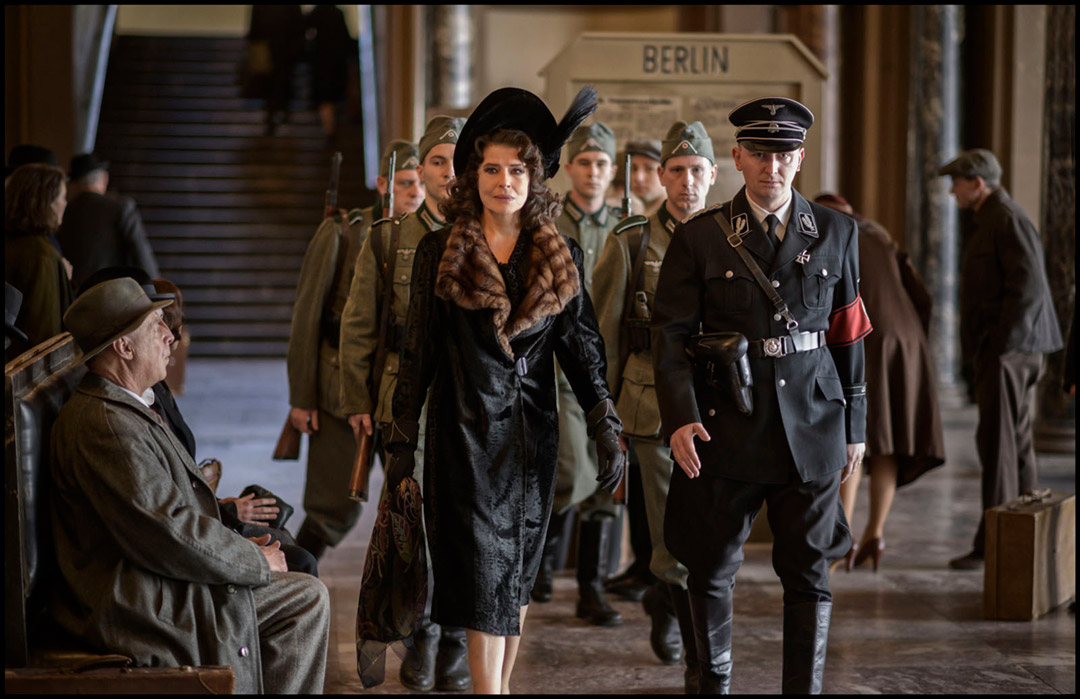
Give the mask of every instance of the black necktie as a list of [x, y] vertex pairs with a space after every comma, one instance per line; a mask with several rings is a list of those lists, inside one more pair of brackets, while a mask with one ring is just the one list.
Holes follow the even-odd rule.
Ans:
[[774, 247], [774, 251], [778, 251], [780, 244], [777, 234], [777, 229], [779, 225], [779, 219], [773, 214], [769, 214], [765, 219], [767, 237]]

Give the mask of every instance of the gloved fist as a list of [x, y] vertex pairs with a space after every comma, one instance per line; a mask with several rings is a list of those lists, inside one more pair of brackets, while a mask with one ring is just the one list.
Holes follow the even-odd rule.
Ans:
[[622, 479], [627, 463], [627, 454], [619, 439], [622, 429], [622, 424], [611, 399], [605, 399], [595, 406], [589, 413], [586, 419], [589, 436], [595, 439], [598, 457], [598, 473], [597, 480], [603, 489], [614, 493]]
[[385, 469], [386, 477], [386, 490], [391, 495], [397, 492], [398, 488], [405, 477], [411, 477], [415, 467], [415, 450], [407, 447], [399, 447], [389, 452], [388, 462]]
[[622, 479], [627, 463], [627, 453], [620, 442], [619, 433], [610, 421], [606, 420], [597, 429], [595, 436], [599, 467], [597, 480], [601, 488], [611, 493], [615, 492]]

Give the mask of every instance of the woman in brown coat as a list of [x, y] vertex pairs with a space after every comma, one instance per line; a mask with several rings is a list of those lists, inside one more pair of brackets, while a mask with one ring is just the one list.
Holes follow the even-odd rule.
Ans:
[[73, 299], [68, 270], [54, 235], [62, 222], [66, 204], [66, 178], [62, 170], [55, 166], [36, 163], [18, 167], [5, 182], [5, 280], [24, 294], [16, 325], [29, 337], [21, 352], [63, 332], [62, 317]]
[[[859, 232], [860, 294], [875, 330], [864, 339], [867, 394], [867, 454], [865, 463], [871, 477], [869, 518], [860, 541], [853, 541], [845, 560], [847, 571], [870, 559], [876, 572], [885, 548], [883, 529], [897, 488], [912, 482], [926, 472], [943, 464], [945, 454], [941, 422], [927, 336], [932, 300], [910, 261], [880, 224], [855, 214], [851, 206], [839, 195], [821, 194], [814, 201], [855, 217]], [[852, 523], [860, 476], [858, 469], [841, 487], [841, 497], [848, 522]]]

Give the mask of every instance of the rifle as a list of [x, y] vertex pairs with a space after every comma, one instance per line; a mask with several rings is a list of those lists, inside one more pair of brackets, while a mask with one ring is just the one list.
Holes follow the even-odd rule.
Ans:
[[[273, 460], [298, 460], [302, 433], [293, 426], [288, 414], [273, 453]], [[331, 161], [331, 176], [324, 203], [324, 218], [333, 216], [336, 212], [338, 191], [342, 158], [341, 152], [335, 152]], [[339, 250], [339, 259], [342, 254]]]
[[[368, 388], [371, 399], [371, 415], [374, 420], [381, 383], [381, 379], [388, 349], [387, 338], [393, 292], [393, 261], [396, 256], [399, 228], [393, 217], [393, 196], [395, 175], [396, 153], [392, 152], [390, 158], [390, 171], [386, 201], [387, 216], [373, 222], [370, 233], [372, 250], [383, 275], [383, 294], [379, 325], [379, 338], [369, 378]], [[357, 448], [349, 483], [349, 498], [363, 502], [367, 501], [367, 487], [372, 461], [372, 437], [361, 431], [357, 444]], [[380, 225], [387, 220], [391, 223], [390, 255], [383, 259], [381, 230]]]
[[624, 160], [624, 196], [622, 202], [624, 217], [628, 217], [632, 215], [632, 208], [630, 182], [631, 170], [631, 154], [626, 152]]

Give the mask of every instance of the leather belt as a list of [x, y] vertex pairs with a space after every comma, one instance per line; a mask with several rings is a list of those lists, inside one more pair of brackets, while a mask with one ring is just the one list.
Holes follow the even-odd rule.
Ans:
[[781, 357], [800, 352], [810, 351], [825, 346], [825, 331], [802, 332], [776, 337], [749, 341], [749, 354], [755, 357]]

